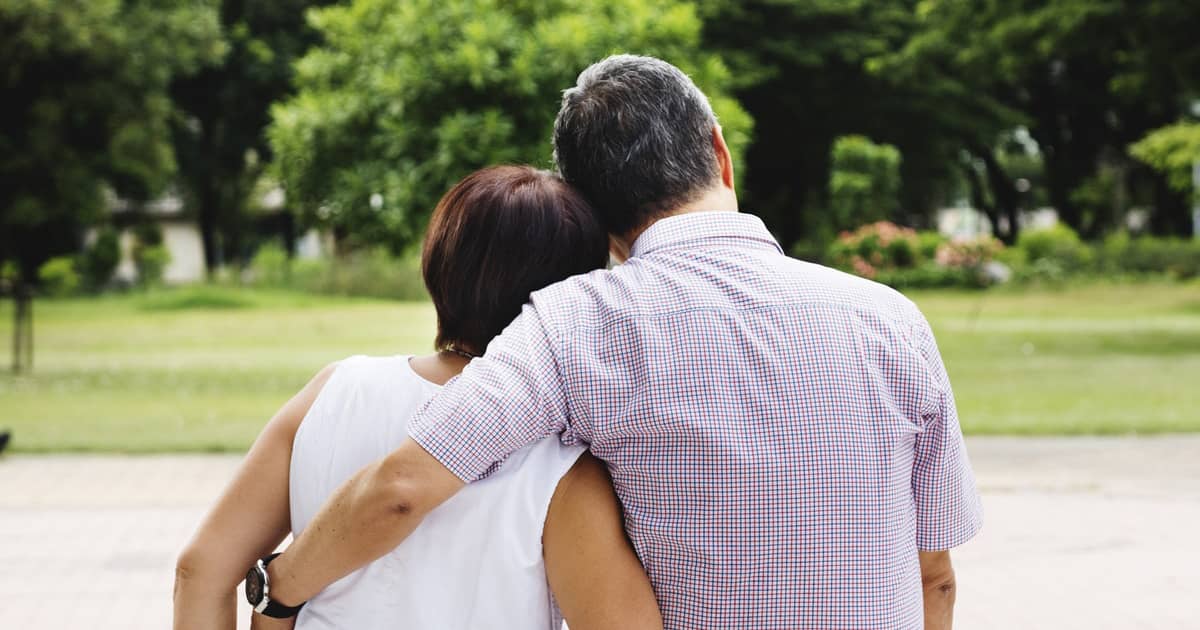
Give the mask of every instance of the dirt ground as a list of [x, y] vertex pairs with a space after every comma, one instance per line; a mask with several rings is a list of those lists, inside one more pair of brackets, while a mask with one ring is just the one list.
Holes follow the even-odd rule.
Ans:
[[[966, 629], [1200, 629], [1200, 436], [1165, 436], [1150, 438], [975, 438], [967, 440], [987, 510], [984, 532], [954, 553], [960, 585], [956, 627]], [[0, 628], [162, 629], [170, 626], [173, 558], [240, 460], [233, 456], [7, 456], [0, 459]]]

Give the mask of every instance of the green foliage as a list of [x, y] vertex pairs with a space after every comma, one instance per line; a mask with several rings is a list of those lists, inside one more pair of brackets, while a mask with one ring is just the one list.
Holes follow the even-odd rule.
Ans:
[[328, 227], [354, 244], [382, 244], [397, 253], [420, 237], [426, 218], [440, 196], [460, 177], [485, 165], [514, 161], [550, 166], [550, 131], [563, 91], [587, 65], [615, 51], [655, 55], [681, 66], [710, 95], [738, 164], [752, 128], [750, 118], [727, 93], [732, 77], [718, 57], [705, 51], [700, 41], [701, 23], [691, 4], [679, 1], [616, 0], [604, 3], [576, 0], [502, 2], [498, 0], [356, 0], [350, 3], [310, 12], [310, 20], [325, 42], [297, 63], [298, 94], [274, 109], [269, 133], [279, 173], [290, 198], [304, 209], [304, 223]]
[[167, 182], [176, 167], [170, 149], [169, 121], [174, 113], [166, 91], [172, 79], [216, 60], [222, 52], [216, 12], [211, 3], [192, 0], [39, 0], [0, 0], [0, 58], [5, 60], [0, 79], [4, 115], [0, 117], [0, 258], [17, 260], [28, 280], [46, 258], [76, 250], [82, 228], [95, 220], [104, 206], [106, 187], [130, 198], [145, 199], [157, 193]]
[[1022, 231], [1016, 246], [1024, 251], [1026, 260], [1032, 265], [1054, 265], [1063, 272], [1070, 274], [1084, 272], [1088, 269], [1093, 257], [1089, 247], [1083, 243], [1077, 233], [1066, 225], [1058, 224], [1053, 227], [1035, 230]]
[[832, 166], [829, 186], [830, 200], [835, 230], [843, 230], [867, 223], [888, 218], [898, 207], [901, 156], [894, 146], [876, 144], [862, 136], [844, 136], [835, 140], [831, 153]]
[[361, 249], [338, 257], [295, 261], [289, 260], [282, 248], [274, 245], [265, 245], [257, 252], [251, 265], [249, 277], [255, 286], [301, 290], [310, 294], [382, 298], [411, 301], [428, 299], [420, 269], [420, 260], [416, 255], [394, 256], [381, 247]]
[[[968, 125], [959, 110], [948, 107], [941, 95], [930, 95], [921, 81], [892, 81], [890, 76], [869, 71], [869, 61], [901, 47], [918, 25], [911, 0], [773, 0], [767, 3], [732, 0], [700, 0], [706, 44], [726, 57], [737, 81], [737, 96], [754, 120], [758, 132], [748, 154], [746, 185], [738, 192], [744, 207], [762, 217], [786, 247], [804, 241], [825, 247], [836, 235], [828, 222], [831, 147], [838, 136], [860, 134], [896, 147], [904, 157], [897, 199], [908, 215], [929, 212], [936, 207], [953, 176], [962, 141], [948, 132], [952, 117], [959, 127]], [[809, 252], [819, 249], [807, 243], [799, 246]]]
[[76, 263], [74, 258], [69, 256], [59, 256], [51, 259], [42, 264], [38, 271], [38, 278], [42, 288], [47, 294], [58, 297], [69, 295], [77, 291], [80, 285], [80, 276], [76, 269]]
[[950, 239], [936, 231], [922, 231], [918, 233], [917, 252], [920, 260], [935, 260], [938, 249]]
[[270, 243], [261, 246], [252, 258], [249, 269], [252, 282], [257, 285], [272, 287], [285, 287], [289, 285], [291, 278], [290, 268], [292, 263], [286, 251], [277, 244]]
[[833, 265], [873, 279], [879, 271], [913, 268], [920, 262], [921, 241], [917, 233], [912, 229], [898, 226], [889, 222], [878, 222], [862, 226], [853, 232], [843, 232], [835, 242], [830, 245], [826, 257]]
[[1180, 122], [1154, 131], [1129, 147], [1131, 155], [1166, 175], [1171, 186], [1182, 193], [1193, 189], [1193, 170], [1200, 159], [1200, 123]]
[[181, 186], [187, 206], [197, 217], [203, 236], [205, 260], [209, 273], [230, 260], [218, 260], [218, 252], [236, 261], [243, 252], [255, 186], [272, 156], [265, 135], [271, 105], [292, 93], [293, 63], [317, 40], [315, 32], [305, 24], [306, 9], [329, 4], [331, 0], [212, 0], [220, 5], [222, 35], [228, 49], [221, 62], [173, 83], [171, 96], [182, 114], [174, 120], [174, 153], [180, 165]]
[[147, 220], [139, 223], [132, 228], [132, 233], [136, 243], [143, 246], [155, 246], [163, 244], [163, 231], [161, 225], [154, 221]]
[[111, 280], [121, 258], [121, 250], [119, 236], [116, 230], [107, 226], [97, 232], [95, 240], [81, 255], [79, 268], [88, 289], [95, 290], [104, 288]]
[[944, 267], [933, 263], [925, 263], [909, 269], [899, 269], [879, 272], [874, 280], [900, 290], [925, 289], [947, 289], [978, 288], [987, 285], [981, 281], [982, 276], [970, 270], [959, 268]]
[[162, 283], [165, 270], [171, 261], [171, 255], [165, 246], [159, 245], [143, 246], [135, 247], [133, 256], [138, 275], [138, 283], [144, 287], [158, 286]]
[[138, 283], [144, 287], [161, 285], [166, 267], [171, 263], [170, 251], [163, 245], [163, 235], [161, 226], [157, 223], [152, 221], [145, 221], [133, 227], [134, 244], [132, 248], [132, 257], [137, 273]]
[[1099, 250], [1102, 268], [1109, 273], [1150, 274], [1167, 274], [1178, 279], [1188, 279], [1200, 276], [1200, 241], [1193, 239], [1176, 239], [1147, 237], [1131, 238], [1128, 234], [1119, 233], [1106, 238]]
[[897, 288], [985, 287], [1000, 280], [988, 273], [987, 265], [1000, 256], [1006, 250], [1001, 242], [991, 237], [949, 240], [935, 232], [919, 232], [887, 222], [879, 222], [863, 226], [853, 232], [845, 232], [829, 247], [826, 258], [834, 266]]
[[20, 273], [17, 263], [10, 260], [0, 262], [0, 292], [8, 292], [17, 281]]
[[[1078, 193], [1108, 160], [1127, 168], [1126, 146], [1149, 131], [1178, 118], [1190, 97], [1200, 92], [1200, 12], [1187, 0], [1148, 0], [1140, 2], [1097, 2], [1090, 0], [1025, 1], [927, 0], [916, 3], [916, 24], [899, 50], [870, 61], [873, 71], [900, 86], [916, 86], [926, 105], [936, 103], [944, 112], [938, 117], [960, 146], [978, 159], [991, 152], [998, 134], [1019, 124], [1028, 129], [1046, 163], [1046, 197], [1065, 223], [1084, 235], [1095, 236], [1115, 227], [1120, 217], [1110, 210], [1096, 212], [1095, 186]], [[1156, 231], [1182, 233], [1186, 228], [1186, 208], [1158, 185], [1152, 172], [1132, 168], [1125, 182], [1142, 197], [1129, 202], [1152, 207], [1151, 224]], [[1003, 193], [1012, 183], [1011, 177], [989, 165], [989, 189]]]

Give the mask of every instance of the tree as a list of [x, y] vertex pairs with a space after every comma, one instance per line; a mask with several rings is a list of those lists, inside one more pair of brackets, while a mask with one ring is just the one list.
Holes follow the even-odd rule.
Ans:
[[0, 0], [0, 91], [0, 261], [14, 261], [17, 271], [11, 290], [17, 302], [14, 347], [14, 370], [30, 367], [31, 292], [40, 266], [53, 256], [78, 251], [83, 228], [98, 218], [106, 204], [106, 190], [137, 199], [149, 198], [165, 185], [174, 169], [168, 129], [172, 108], [166, 90], [173, 76], [194, 70], [221, 54], [215, 12], [209, 6], [189, 0]]
[[173, 126], [175, 155], [180, 165], [179, 177], [188, 207], [195, 213], [202, 237], [206, 270], [210, 276], [223, 262], [243, 257], [248, 226], [248, 201], [255, 184], [272, 157], [265, 133], [271, 104], [290, 94], [294, 61], [317, 40], [315, 33], [305, 22], [305, 11], [310, 7], [328, 4], [330, 0], [220, 0], [220, 23], [229, 50], [221, 63], [175, 80], [170, 91], [180, 113]]
[[[899, 204], [910, 220], [922, 220], [955, 178], [961, 143], [951, 141], [946, 128], [953, 124], [973, 128], [980, 113], [949, 121], [938, 95], [925, 90], [921, 83], [893, 81], [883, 73], [872, 72], [871, 62], [902, 47], [915, 27], [914, 0], [701, 0], [705, 42], [728, 59], [737, 81], [736, 94], [761, 130], [747, 151], [747, 176], [742, 205], [749, 211], [761, 215], [785, 246], [798, 241], [817, 241], [827, 236], [832, 143], [839, 136], [858, 134], [895, 146], [903, 156]], [[824, 244], [812, 243], [821, 252]]]
[[862, 136], [842, 136], [834, 142], [831, 156], [830, 201], [834, 229], [838, 231], [851, 230], [865, 224], [887, 219], [898, 209], [901, 159], [899, 151], [894, 146], [876, 144]]
[[[1049, 199], [1062, 220], [1086, 236], [1095, 236], [1112, 226], [1118, 218], [1110, 211], [1098, 212], [1094, 197], [1101, 188], [1147, 190], [1156, 210], [1151, 220], [1160, 232], [1177, 232], [1182, 228], [1180, 199], [1164, 187], [1161, 177], [1130, 164], [1124, 148], [1147, 132], [1177, 119], [1189, 93], [1195, 94], [1200, 68], [1200, 41], [1195, 37], [1200, 21], [1194, 3], [1183, 0], [1156, 0], [1144, 2], [1096, 2], [1089, 0], [926, 0], [917, 4], [918, 22], [902, 49], [877, 61], [878, 67], [897, 80], [914, 81], [950, 96], [944, 104], [953, 111], [992, 111], [997, 122], [1007, 119], [1027, 127], [1043, 158]], [[1003, 171], [987, 165], [998, 203], [1013, 197]], [[978, 143], [964, 137], [963, 146], [981, 160], [995, 154], [996, 141]]]
[[1200, 123], [1181, 122], [1154, 131], [1130, 147], [1131, 155], [1165, 175], [1170, 186], [1179, 192], [1200, 195], [1200, 191], [1194, 190], [1195, 169], [1200, 168]]
[[711, 98], [735, 155], [739, 158], [750, 134], [751, 120], [726, 91], [731, 76], [717, 56], [701, 51], [699, 20], [692, 5], [683, 2], [556, 0], [552, 1], [448, 0], [359, 0], [309, 13], [325, 43], [301, 59], [297, 67], [298, 94], [274, 109], [274, 121], [269, 133], [287, 195], [301, 204], [306, 222], [331, 227], [343, 247], [380, 243], [398, 251], [415, 242], [438, 198], [458, 179], [481, 166], [503, 162], [523, 162], [549, 167], [551, 127], [564, 89], [572, 85], [582, 68], [612, 52], [631, 52], [660, 56], [687, 70]]

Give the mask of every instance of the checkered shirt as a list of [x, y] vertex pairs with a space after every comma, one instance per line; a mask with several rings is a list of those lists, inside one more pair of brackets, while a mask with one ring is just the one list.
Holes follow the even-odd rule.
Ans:
[[947, 376], [929, 325], [911, 301], [884, 286], [787, 257], [757, 217], [732, 212], [706, 212], [660, 219], [638, 238], [626, 264], [572, 278], [537, 292], [518, 318], [414, 419], [410, 433], [419, 444], [466, 482], [484, 477], [514, 450], [556, 433], [564, 443], [586, 443], [608, 466], [624, 510], [627, 532], [653, 583], [669, 629], [921, 629], [923, 612], [918, 550], [945, 550], [967, 541], [981, 526], [981, 508]]

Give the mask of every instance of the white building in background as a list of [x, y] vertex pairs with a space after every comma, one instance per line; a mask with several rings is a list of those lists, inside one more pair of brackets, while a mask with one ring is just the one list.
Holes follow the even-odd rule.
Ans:
[[[971, 238], [983, 235], [993, 235], [995, 230], [990, 220], [982, 211], [969, 207], [940, 208], [936, 214], [937, 229], [941, 234], [953, 238]], [[1021, 211], [1018, 218], [1021, 230], [1034, 230], [1052, 227], [1058, 223], [1058, 216], [1055, 209], [1047, 207], [1028, 211]]]
[[[200, 231], [193, 220], [184, 216], [182, 200], [176, 195], [170, 193], [160, 198], [145, 204], [138, 209], [158, 225], [162, 231], [163, 245], [170, 255], [170, 261], [164, 270], [163, 281], [168, 284], [185, 284], [205, 279], [203, 243]], [[122, 228], [119, 233], [121, 258], [113, 278], [120, 282], [133, 284], [137, 279], [137, 271], [133, 256], [133, 251], [136, 241], [132, 228]], [[115, 215], [133, 211], [133, 205], [127, 200], [109, 196], [109, 211]], [[90, 228], [85, 236], [85, 245], [91, 246], [98, 234], [98, 228]]]
[[[174, 217], [164, 217], [157, 220], [162, 231], [163, 245], [170, 254], [170, 261], [164, 271], [163, 280], [166, 284], [173, 285], [186, 284], [203, 280], [205, 276], [205, 268], [202, 237], [200, 231], [192, 221]], [[133, 257], [133, 249], [136, 244], [132, 229], [124, 229], [120, 233], [121, 260], [114, 274], [115, 279], [121, 282], [133, 284], [137, 279], [137, 271]], [[94, 229], [87, 239], [89, 243], [96, 237]]]
[[[176, 193], [169, 193], [156, 200], [142, 205], [137, 210], [159, 225], [162, 231], [163, 245], [170, 255], [170, 261], [164, 271], [163, 279], [166, 284], [178, 285], [204, 281], [206, 274], [202, 234], [194, 219], [185, 214], [183, 201]], [[137, 281], [137, 269], [132, 255], [136, 240], [132, 228], [123, 228], [119, 235], [121, 259], [114, 276], [117, 281], [131, 284]], [[329, 237], [315, 230], [310, 230], [297, 239], [295, 255], [300, 259], [315, 259], [327, 256], [333, 250]], [[283, 211], [283, 190], [276, 188], [264, 193], [261, 203], [267, 210]], [[131, 202], [110, 195], [108, 204], [111, 213], [118, 215], [136, 210]], [[95, 241], [98, 230], [92, 227], [85, 236], [85, 244], [89, 246]]]

